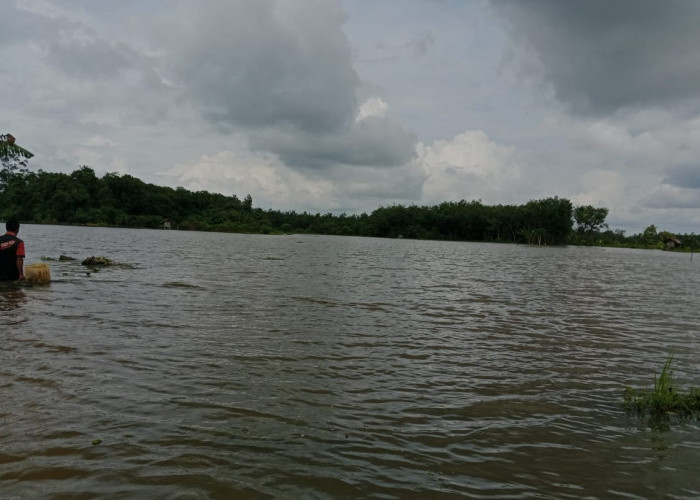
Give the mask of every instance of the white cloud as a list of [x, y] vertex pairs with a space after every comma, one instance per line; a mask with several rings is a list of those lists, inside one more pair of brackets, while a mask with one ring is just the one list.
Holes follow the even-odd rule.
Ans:
[[543, 122], [540, 128], [541, 133], [552, 136], [562, 135], [568, 140], [584, 149], [610, 161], [635, 161], [642, 168], [654, 168], [657, 172], [668, 166], [692, 161], [700, 155], [700, 117], [679, 117], [668, 111], [657, 108], [616, 114], [605, 117], [575, 117], [563, 114], [550, 114]]
[[619, 201], [628, 199], [625, 192], [625, 182], [624, 177], [619, 173], [614, 171], [596, 170], [584, 173], [580, 178], [581, 190], [580, 192], [571, 196], [571, 200], [574, 205], [591, 205], [599, 207], [601, 206], [609, 208], [621, 208]]
[[173, 168], [157, 173], [158, 181], [171, 185], [181, 186], [194, 191], [204, 190], [242, 197], [251, 193], [255, 206], [272, 209], [322, 212], [332, 211], [353, 213], [372, 210], [380, 206], [395, 203], [408, 203], [419, 198], [424, 175], [423, 170], [413, 162], [391, 168], [360, 167], [343, 165], [337, 165], [320, 173], [313, 170], [301, 171], [288, 167], [273, 154], [251, 151], [236, 147], [235, 151], [226, 150], [210, 155], [204, 155], [191, 162], [179, 162]]
[[378, 97], [371, 97], [363, 102], [359, 107], [355, 121], [358, 122], [362, 121], [369, 117], [386, 118], [388, 111], [388, 105], [385, 101]]
[[429, 145], [419, 144], [417, 162], [424, 168], [427, 176], [423, 189], [423, 200], [431, 204], [449, 200], [451, 201], [479, 199], [486, 203], [501, 203], [514, 199], [521, 181], [521, 172], [519, 167], [513, 163], [514, 157], [514, 149], [491, 141], [484, 131], [467, 131], [449, 141], [439, 140]]
[[222, 151], [213, 155], [204, 155], [192, 163], [178, 163], [171, 170], [158, 173], [159, 178], [194, 191], [204, 190], [242, 197], [249, 193], [253, 198], [255, 206], [284, 210], [299, 205], [300, 200], [309, 206], [322, 207], [332, 205], [335, 188], [331, 182], [321, 179], [310, 179], [287, 167], [272, 155], [226, 151]]

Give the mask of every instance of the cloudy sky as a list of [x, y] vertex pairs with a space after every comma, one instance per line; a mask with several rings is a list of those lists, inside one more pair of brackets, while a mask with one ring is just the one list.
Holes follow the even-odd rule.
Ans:
[[551, 0], [175, 0], [0, 0], [0, 133], [12, 132], [19, 144], [35, 153], [29, 167], [67, 173], [87, 164], [101, 176], [108, 172], [127, 173], [151, 183], [253, 197], [254, 206], [296, 211], [361, 213], [385, 205], [481, 199], [486, 204], [519, 203], [550, 196], [568, 197], [573, 203], [609, 207], [609, 226], [636, 234], [650, 224], [675, 232], [700, 232], [700, 9], [700, 2], [689, 0], [590, 0], [574, 2]]

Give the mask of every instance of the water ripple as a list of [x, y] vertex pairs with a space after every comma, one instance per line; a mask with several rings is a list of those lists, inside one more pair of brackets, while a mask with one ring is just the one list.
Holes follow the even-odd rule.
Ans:
[[676, 376], [680, 384], [700, 386], [697, 297], [700, 273], [680, 254], [587, 248], [534, 248], [514, 246], [306, 236], [287, 237], [35, 226], [26, 232], [40, 254], [57, 254], [54, 244], [75, 256], [100, 247], [118, 262], [139, 262], [139, 268], [86, 274], [79, 267], [55, 263], [57, 280], [48, 286], [1, 290], [0, 310], [7, 318], [0, 358], [1, 420], [0, 491], [11, 498], [343, 498], [522, 498], [695, 497], [700, 490], [694, 468], [700, 455], [700, 424], [688, 420], [661, 432], [621, 410], [623, 386], [647, 387], [671, 350], [676, 354]]

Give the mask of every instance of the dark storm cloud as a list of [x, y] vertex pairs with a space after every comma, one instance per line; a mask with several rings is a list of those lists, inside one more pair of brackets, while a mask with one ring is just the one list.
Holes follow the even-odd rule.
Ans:
[[113, 78], [119, 75], [122, 71], [132, 67], [134, 60], [139, 59], [136, 53], [125, 47], [111, 45], [101, 40], [87, 41], [62, 41], [52, 44], [49, 49], [48, 58], [51, 64], [58, 68], [64, 73], [77, 78]]
[[[688, 166], [680, 166], [669, 168], [667, 172], [667, 176], [662, 183], [682, 188], [700, 189], [700, 165]], [[700, 201], [700, 193], [698, 193], [699, 203]]]
[[348, 43], [340, 28], [343, 20], [342, 14], [333, 2], [308, 0], [293, 2], [276, 2], [268, 0], [248, 1], [214, 1], [186, 3], [186, 8], [174, 17], [163, 37], [170, 52], [172, 69], [186, 96], [198, 105], [203, 114], [212, 121], [225, 125], [251, 127], [290, 125], [304, 130], [321, 132], [336, 128], [352, 119], [357, 104], [355, 92], [359, 79], [352, 66]]
[[168, 52], [169, 74], [185, 100], [192, 103], [207, 120], [224, 130], [249, 133], [252, 148], [277, 154], [289, 167], [318, 169], [335, 164], [363, 166], [389, 166], [405, 163], [413, 155], [416, 136], [385, 117], [373, 117], [355, 123], [359, 107], [358, 94], [362, 84], [352, 64], [352, 56], [348, 40], [342, 29], [344, 15], [335, 0], [307, 0], [285, 1], [214, 0], [205, 2], [184, 2], [170, 19], [160, 37]]
[[509, 22], [515, 41], [533, 50], [541, 65], [542, 77], [552, 86], [559, 100], [578, 112], [591, 113], [605, 113], [628, 107], [662, 105], [686, 102], [700, 97], [700, 20], [700, 2], [681, 0], [591, 0], [573, 1], [551, 0], [491, 0], [495, 10]]
[[[47, 12], [30, 12], [11, 6], [0, 17], [0, 49], [4, 49], [11, 59], [14, 54], [37, 55], [43, 59], [43, 65], [58, 71], [70, 80], [77, 81], [82, 84], [100, 79], [118, 82], [117, 76], [124, 76], [127, 71], [131, 71], [130, 77], [132, 81], [137, 80], [145, 82], [158, 93], [160, 80], [156, 77], [153, 67], [153, 60], [124, 43], [104, 40], [99, 30], [76, 20], [68, 18], [66, 12], [59, 14]], [[62, 5], [70, 14], [67, 1]]]
[[694, 190], [681, 190], [670, 188], [666, 185], [663, 185], [658, 188], [650, 195], [640, 200], [641, 206], [656, 209], [700, 209], [700, 198]]
[[413, 155], [417, 139], [415, 135], [394, 121], [376, 117], [370, 117], [339, 133], [316, 134], [288, 128], [274, 128], [251, 135], [251, 148], [275, 152], [287, 166], [304, 169], [320, 169], [339, 164], [362, 166], [377, 166], [381, 167], [401, 165], [408, 162]]

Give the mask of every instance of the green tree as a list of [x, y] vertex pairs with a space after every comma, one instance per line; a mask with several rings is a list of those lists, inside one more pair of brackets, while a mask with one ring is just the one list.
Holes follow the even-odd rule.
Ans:
[[249, 194], [244, 198], [242, 206], [243, 211], [247, 212], [251, 212], [252, 210], [252, 202], [253, 204], [252, 196]]
[[569, 239], [573, 224], [572, 217], [572, 203], [567, 199], [561, 199], [556, 197], [530, 201], [521, 209], [523, 217], [519, 230], [522, 234], [529, 235], [528, 243], [532, 243], [533, 239], [538, 244], [564, 244]]
[[642, 234], [642, 242], [647, 246], [656, 246], [659, 240], [656, 226], [652, 224], [646, 228]]
[[609, 212], [608, 208], [597, 208], [590, 205], [576, 207], [573, 212], [573, 216], [577, 226], [576, 230], [580, 238], [592, 243], [595, 234], [608, 227], [605, 220]]

